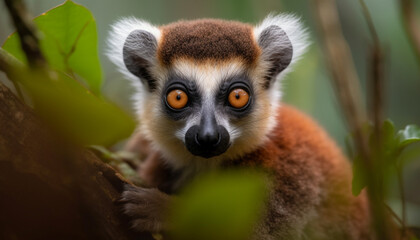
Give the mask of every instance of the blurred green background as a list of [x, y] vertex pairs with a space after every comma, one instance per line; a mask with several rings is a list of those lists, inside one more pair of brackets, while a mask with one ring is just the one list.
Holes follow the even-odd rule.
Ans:
[[[181, 19], [190, 19], [208, 17], [238, 20], [256, 24], [271, 12], [278, 13], [285, 12], [294, 13], [301, 17], [310, 32], [312, 44], [308, 52], [292, 73], [283, 81], [284, 101], [297, 107], [315, 118], [336, 140], [340, 146], [344, 146], [344, 140], [347, 134], [339, 106], [336, 100], [323, 59], [322, 51], [316, 31], [316, 23], [311, 1], [263, 0], [219, 0], [205, 1], [183, 0], [121, 0], [117, 1], [105, 0], [100, 1], [88, 0], [75, 0], [91, 10], [97, 20], [100, 54], [105, 47], [105, 39], [111, 24], [122, 16], [133, 16], [145, 19], [155, 24], [164, 24]], [[375, 26], [386, 52], [385, 72], [386, 80], [386, 99], [385, 116], [393, 120], [398, 130], [411, 123], [420, 125], [420, 65], [417, 61], [404, 30], [397, 0], [366, 0], [367, 5], [371, 12]], [[338, 0], [338, 6], [345, 37], [350, 45], [356, 67], [364, 89], [368, 63], [368, 51], [371, 44], [371, 39], [358, 1], [344, 0]], [[129, 97], [132, 89], [128, 82], [122, 79], [115, 68], [105, 56], [101, 53], [101, 59], [105, 77], [102, 90], [106, 96], [128, 112], [132, 114], [132, 108]], [[420, 226], [420, 192], [417, 187], [420, 182], [420, 161], [410, 161], [407, 165], [405, 171], [409, 217], [411, 223]], [[30, 12], [35, 16], [63, 2], [62, 0], [26, 0]], [[0, 42], [4, 42], [8, 35], [13, 31], [6, 8], [3, 4], [0, 9]], [[395, 192], [391, 191], [390, 196], [390, 204], [397, 209], [399, 205], [397, 200], [392, 201], [398, 197]], [[9, 85], [4, 75], [0, 73], [0, 81]], [[420, 3], [417, 1], [416, 10], [420, 16]]]

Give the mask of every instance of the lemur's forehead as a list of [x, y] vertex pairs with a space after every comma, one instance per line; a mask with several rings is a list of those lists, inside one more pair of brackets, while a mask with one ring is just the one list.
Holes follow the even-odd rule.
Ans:
[[181, 21], [166, 25], [161, 27], [161, 36], [158, 48], [158, 57], [161, 63], [167, 66], [172, 64], [174, 59], [182, 57], [198, 60], [212, 59], [213, 60], [224, 60], [234, 58], [241, 58], [245, 63], [250, 64], [254, 63], [260, 52], [260, 50], [253, 36], [253, 26], [239, 22], [210, 19], [201, 19], [203, 20], [185, 21]]
[[202, 91], [208, 93], [216, 91], [220, 86], [221, 82], [225, 81], [237, 76], [243, 76], [247, 74], [247, 67], [243, 60], [238, 58], [224, 61], [214, 61], [210, 60], [204, 61], [195, 61], [191, 59], [180, 58], [173, 61], [171, 65], [171, 71], [177, 75], [185, 79], [195, 82]]

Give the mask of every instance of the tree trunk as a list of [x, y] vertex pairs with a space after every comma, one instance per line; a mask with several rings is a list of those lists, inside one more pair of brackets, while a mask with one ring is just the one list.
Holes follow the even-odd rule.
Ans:
[[126, 218], [122, 216], [118, 202], [125, 180], [113, 169], [104, 163], [88, 150], [75, 147], [54, 134], [34, 115], [33, 110], [21, 103], [9, 89], [0, 83], [0, 239], [153, 239], [149, 234], [141, 234], [131, 231]]

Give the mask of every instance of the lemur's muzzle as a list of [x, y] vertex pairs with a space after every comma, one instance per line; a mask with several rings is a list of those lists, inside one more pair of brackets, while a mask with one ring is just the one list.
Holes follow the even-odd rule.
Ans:
[[195, 125], [190, 128], [186, 133], [185, 138], [185, 143], [187, 148], [193, 155], [200, 156], [206, 158], [210, 158], [219, 155], [223, 153], [228, 149], [230, 137], [228, 132], [225, 127], [217, 124], [214, 116], [204, 116], [201, 120], [200, 125]]

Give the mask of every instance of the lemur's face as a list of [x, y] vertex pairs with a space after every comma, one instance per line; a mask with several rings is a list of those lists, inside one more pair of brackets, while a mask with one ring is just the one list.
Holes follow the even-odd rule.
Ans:
[[[116, 49], [121, 48], [123, 65], [113, 52], [111, 57], [143, 83], [142, 87], [137, 96], [136, 106], [139, 115], [140, 129], [147, 139], [170, 159], [174, 159], [180, 164], [198, 158], [217, 160], [233, 158], [250, 151], [263, 142], [275, 124], [275, 115], [280, 95], [275, 80], [289, 65], [296, 54], [290, 37], [276, 21], [273, 17], [265, 20], [260, 26], [256, 27], [242, 23], [217, 20], [203, 20], [179, 22], [157, 28], [147, 23], [132, 19], [122, 21], [114, 26], [114, 34], [124, 35], [122, 47], [119, 39], [111, 39]], [[283, 22], [296, 24], [296, 19], [283, 16]]]
[[[174, 64], [162, 89], [161, 94], [161, 109], [165, 116], [176, 122], [183, 124], [174, 132], [176, 137], [185, 144], [186, 149], [192, 154], [200, 157], [209, 158], [221, 155], [226, 152], [235, 139], [238, 131], [234, 129], [238, 124], [240, 120], [249, 117], [253, 110], [254, 100], [254, 88], [248, 75], [240, 68], [239, 64], [235, 64], [231, 61], [224, 64], [219, 64], [215, 62], [196, 64], [192, 61], [184, 60], [178, 60]], [[227, 70], [225, 67], [232, 68]]]

